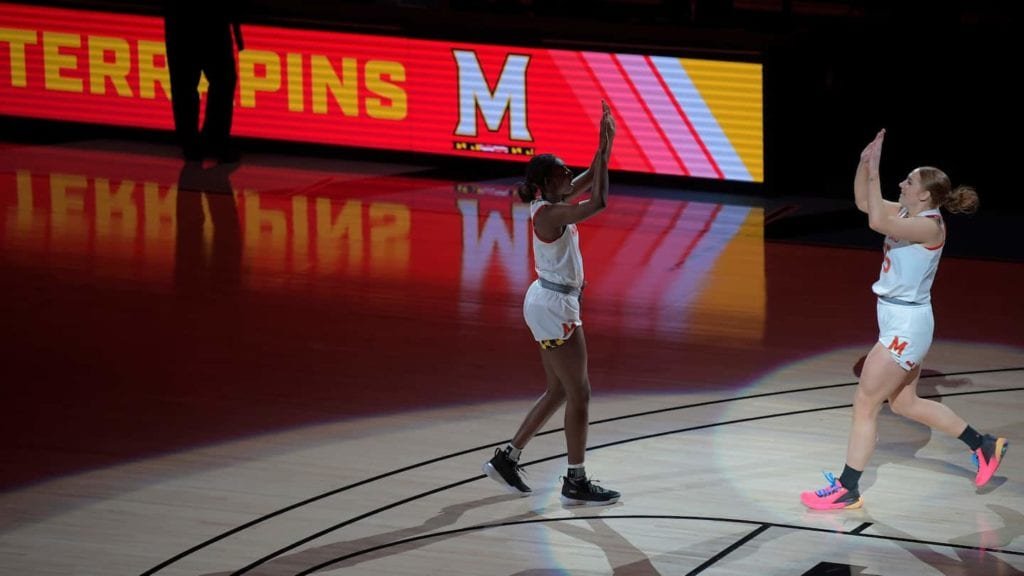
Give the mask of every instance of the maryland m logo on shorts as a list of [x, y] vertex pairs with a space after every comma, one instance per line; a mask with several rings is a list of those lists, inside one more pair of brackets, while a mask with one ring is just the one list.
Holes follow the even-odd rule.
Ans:
[[901, 341], [899, 336], [893, 336], [891, 341], [887, 347], [890, 352], [897, 357], [902, 356], [909, 343], [909, 340], [905, 339]]

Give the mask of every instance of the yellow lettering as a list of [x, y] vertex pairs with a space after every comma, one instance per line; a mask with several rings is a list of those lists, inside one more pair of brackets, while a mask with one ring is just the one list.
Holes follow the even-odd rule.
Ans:
[[[118, 186], [116, 192], [112, 192], [109, 180], [102, 178], [97, 178], [94, 183], [95, 189], [95, 217], [97, 234], [99, 238], [116, 234], [122, 238], [134, 238], [138, 223], [138, 210], [134, 200], [135, 183], [130, 180], [124, 180]], [[121, 217], [115, 220], [115, 214]]]
[[407, 205], [393, 203], [375, 203], [370, 206], [369, 214], [371, 253], [371, 261], [374, 271], [399, 274], [407, 271], [409, 263], [410, 249], [410, 212]]
[[[239, 70], [240, 106], [253, 109], [256, 105], [256, 93], [261, 92], [275, 92], [280, 88], [281, 82], [280, 59], [276, 52], [248, 49], [239, 53]], [[260, 66], [263, 70], [262, 74], [257, 75], [257, 70]]]
[[310, 245], [309, 238], [308, 205], [308, 199], [304, 196], [294, 196], [292, 199], [292, 253], [294, 262], [304, 264], [308, 262]]
[[397, 62], [372, 60], [366, 63], [365, 71], [366, 85], [367, 89], [381, 98], [368, 97], [365, 104], [367, 113], [372, 118], [387, 120], [403, 120], [407, 115], [407, 93], [399, 86], [393, 82], [405, 82], [405, 70], [403, 65]]
[[155, 182], [144, 182], [143, 187], [143, 211], [144, 217], [143, 224], [144, 250], [148, 259], [159, 260], [161, 254], [168, 254], [167, 258], [173, 258], [175, 247], [173, 240], [177, 221], [176, 212], [177, 186], [172, 184], [162, 195], [160, 185]]
[[265, 261], [270, 257], [283, 259], [286, 253], [287, 221], [284, 213], [279, 210], [261, 209], [260, 204], [260, 197], [258, 193], [248, 190], [243, 193], [245, 212], [245, 247], [253, 247], [253, 254], [259, 254], [259, 258]]
[[294, 112], [301, 112], [305, 110], [304, 103], [303, 64], [303, 58], [302, 54], [288, 53], [286, 61], [286, 70], [288, 94], [288, 110]]
[[24, 234], [30, 232], [33, 224], [34, 208], [34, 202], [32, 182], [32, 177], [30, 172], [23, 170], [16, 171], [16, 189], [17, 199], [16, 216], [15, 221], [17, 230]]
[[[59, 237], [80, 229], [87, 229], [87, 225], [84, 221], [84, 193], [87, 187], [87, 180], [85, 176], [54, 173], [50, 175], [51, 207], [51, 224], [54, 237]], [[69, 220], [72, 214], [76, 216], [75, 220]]]
[[343, 114], [347, 116], [358, 116], [358, 83], [356, 73], [356, 60], [352, 58], [341, 58], [342, 74], [340, 79], [328, 58], [322, 55], [313, 55], [311, 59], [312, 81], [312, 111], [317, 114], [326, 114], [328, 110], [327, 105], [327, 96], [328, 90], [339, 106]]
[[[160, 184], [153, 182], [146, 182], [143, 186], [144, 226], [147, 238], [154, 239], [161, 237], [161, 230], [172, 231], [176, 222], [176, 186], [171, 186], [164, 195], [160, 193]], [[169, 236], [164, 233], [164, 237]]]
[[[202, 222], [202, 245], [205, 249], [204, 258], [210, 261], [212, 257], [213, 240], [214, 236], [214, 222], [212, 217], [209, 196], [204, 193], [197, 198], [201, 207], [203, 215]], [[187, 191], [184, 194], [190, 194], [195, 195], [195, 192]]]
[[[127, 78], [131, 68], [131, 52], [127, 41], [119, 38], [96, 36], [87, 37], [90, 85], [90, 92], [94, 94], [105, 94], [107, 79], [112, 84], [118, 96], [130, 98], [134, 96]], [[113, 55], [113, 60], [108, 62], [106, 57], [108, 53]]]
[[62, 54], [60, 50], [64, 48], [78, 48], [82, 44], [80, 35], [44, 31], [42, 35], [43, 40], [44, 84], [46, 89], [79, 93], [83, 91], [83, 83], [81, 79], [62, 76], [61, 71], [69, 69], [78, 69], [78, 56], [71, 54]]
[[27, 86], [26, 73], [26, 67], [25, 46], [37, 44], [39, 34], [35, 31], [4, 28], [0, 28], [0, 43], [7, 43], [9, 47], [9, 56], [11, 72], [11, 86], [16, 87], [23, 87]]
[[322, 268], [333, 267], [340, 258], [342, 241], [347, 238], [347, 262], [353, 266], [361, 265], [363, 250], [362, 203], [357, 200], [346, 201], [337, 217], [332, 222], [332, 204], [329, 198], [317, 198], [315, 203], [318, 259]]
[[167, 100], [170, 100], [169, 75], [166, 63], [166, 52], [164, 43], [144, 40], [140, 40], [137, 44], [139, 75], [139, 91], [142, 98], [151, 99], [155, 98], [156, 87], [159, 86]]

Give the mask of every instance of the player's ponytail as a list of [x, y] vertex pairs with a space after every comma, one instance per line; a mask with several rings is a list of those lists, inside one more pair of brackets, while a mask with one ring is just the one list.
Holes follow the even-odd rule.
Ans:
[[528, 203], [532, 202], [540, 196], [540, 190], [537, 184], [528, 182], [520, 182], [516, 184], [515, 192], [523, 202]]
[[918, 169], [922, 186], [930, 192], [933, 207], [941, 207], [952, 213], [972, 213], [977, 210], [979, 203], [977, 192], [970, 186], [959, 186], [953, 190], [949, 177], [943, 171], [933, 167], [922, 167]]
[[947, 197], [942, 205], [945, 209], [952, 213], [960, 213], [971, 214], [977, 211], [979, 204], [978, 195], [974, 188], [967, 186], [957, 186]]

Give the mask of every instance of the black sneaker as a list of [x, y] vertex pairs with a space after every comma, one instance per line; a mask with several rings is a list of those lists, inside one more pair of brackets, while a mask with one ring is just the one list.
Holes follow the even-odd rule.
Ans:
[[483, 464], [482, 469], [485, 475], [502, 485], [510, 492], [524, 497], [529, 495], [533, 490], [524, 483], [520, 475], [525, 473], [517, 461], [511, 459], [503, 448], [497, 448], [493, 458]]
[[619, 500], [620, 496], [619, 492], [598, 486], [591, 480], [586, 478], [578, 479], [572, 479], [568, 477], [563, 477], [563, 485], [561, 493], [561, 501], [564, 506], [600, 506], [613, 504]]

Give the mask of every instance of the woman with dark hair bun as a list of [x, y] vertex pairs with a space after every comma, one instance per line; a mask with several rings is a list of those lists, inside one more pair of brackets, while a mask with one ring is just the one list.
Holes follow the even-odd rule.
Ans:
[[878, 339], [866, 358], [854, 397], [852, 421], [844, 469], [839, 479], [827, 472], [828, 487], [801, 493], [801, 501], [810, 509], [827, 510], [858, 508], [863, 504], [858, 485], [860, 477], [873, 452], [877, 438], [877, 415], [886, 398], [892, 411], [960, 439], [971, 451], [976, 467], [975, 484], [980, 487], [988, 483], [1000, 465], [1008, 445], [1007, 440], [978, 432], [946, 405], [918, 396], [917, 389], [922, 363], [931, 345], [934, 325], [930, 293], [947, 233], [939, 207], [952, 212], [974, 212], [979, 204], [976, 192], [968, 187], [953, 188], [947, 175], [935, 167], [917, 167], [901, 182], [899, 203], [882, 199], [879, 177], [880, 156], [885, 133], [882, 129], [862, 153], [854, 184], [857, 209], [868, 214], [870, 229], [885, 235], [882, 264], [879, 279], [872, 287], [877, 297]]
[[[568, 457], [568, 470], [563, 480], [561, 500], [564, 505], [607, 505], [618, 501], [620, 493], [599, 486], [586, 476], [584, 465], [589, 415], [590, 386], [587, 370], [587, 351], [580, 314], [580, 299], [584, 285], [583, 266], [576, 225], [606, 208], [609, 187], [608, 164], [615, 133], [615, 123], [608, 105], [602, 101], [603, 112], [600, 124], [599, 145], [589, 169], [574, 178], [571, 170], [556, 155], [544, 154], [533, 157], [527, 165], [525, 180], [516, 187], [519, 198], [530, 205], [533, 228], [533, 251], [538, 278], [528, 289], [524, 303], [524, 318], [538, 344], [547, 379], [547, 389], [527, 414], [511, 442], [503, 448], [497, 448], [493, 458], [483, 464], [484, 473], [514, 493], [527, 497], [532, 491], [522, 480], [519, 460], [521, 451], [558, 408], [565, 404], [565, 433]], [[589, 189], [591, 198], [575, 203], [568, 200]]]

